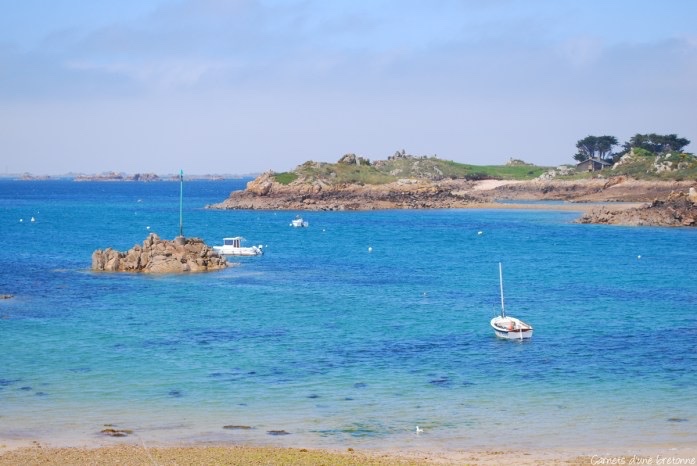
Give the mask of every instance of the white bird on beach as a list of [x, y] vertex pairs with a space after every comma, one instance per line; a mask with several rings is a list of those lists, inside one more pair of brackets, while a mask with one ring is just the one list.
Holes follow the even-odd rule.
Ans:
[[419, 434], [423, 432], [423, 428], [422, 430], [417, 424], [416, 429], [416, 434]]

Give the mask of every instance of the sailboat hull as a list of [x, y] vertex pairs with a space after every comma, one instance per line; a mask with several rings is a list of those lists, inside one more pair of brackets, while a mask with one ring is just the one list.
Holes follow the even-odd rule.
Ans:
[[495, 334], [498, 338], [512, 340], [522, 340], [532, 338], [533, 330], [532, 326], [514, 317], [506, 316], [507, 317], [497, 316], [492, 319], [490, 323], [495, 332]]

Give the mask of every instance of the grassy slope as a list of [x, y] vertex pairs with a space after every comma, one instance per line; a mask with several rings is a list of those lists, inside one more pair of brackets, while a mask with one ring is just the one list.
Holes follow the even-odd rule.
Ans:
[[[431, 180], [452, 179], [480, 180], [485, 179], [516, 180], [528, 180], [536, 178], [548, 170], [548, 168], [531, 165], [473, 165], [444, 160], [433, 157], [402, 157], [375, 162], [370, 165], [351, 165], [336, 163], [307, 162], [290, 172], [275, 174], [276, 180], [284, 185], [299, 179], [308, 182], [321, 181], [328, 184], [380, 184], [392, 182], [402, 178], [427, 179]], [[600, 176], [607, 177], [623, 175], [645, 180], [697, 180], [697, 158], [689, 154], [677, 154], [659, 157], [640, 153], [611, 169], [589, 173], [577, 173], [557, 178], [562, 179], [582, 179]], [[656, 168], [669, 163], [673, 169], [662, 171]]]
[[459, 163], [433, 158], [400, 158], [384, 161], [379, 161], [369, 165], [354, 165], [307, 162], [297, 168], [292, 172], [279, 173], [275, 175], [276, 180], [283, 184], [287, 184], [299, 178], [309, 182], [320, 180], [329, 184], [351, 183], [358, 184], [380, 184], [392, 182], [402, 178], [428, 179], [432, 180], [449, 179], [532, 179], [545, 172], [547, 168], [530, 165], [506, 166], [479, 166]]

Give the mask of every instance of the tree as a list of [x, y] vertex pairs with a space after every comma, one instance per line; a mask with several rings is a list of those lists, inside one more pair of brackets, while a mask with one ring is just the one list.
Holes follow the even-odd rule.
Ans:
[[678, 138], [677, 134], [661, 135], [652, 133], [650, 134], [637, 134], [624, 144], [625, 151], [628, 152], [633, 148], [640, 148], [657, 155], [672, 152], [681, 152], [686, 146], [690, 144], [690, 141], [684, 138]]
[[613, 155], [612, 148], [618, 144], [616, 137], [607, 135], [603, 136], [588, 136], [585, 138], [578, 141], [575, 147], [578, 149], [578, 153], [574, 155], [574, 159], [580, 162], [593, 158], [598, 158], [603, 160], [612, 159]]

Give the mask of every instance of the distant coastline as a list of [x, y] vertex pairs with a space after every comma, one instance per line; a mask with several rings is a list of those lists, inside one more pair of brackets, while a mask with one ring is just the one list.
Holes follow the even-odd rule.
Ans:
[[[152, 173], [139, 173], [131, 174], [120, 172], [107, 172], [98, 174], [69, 173], [61, 175], [36, 175], [28, 173], [20, 174], [12, 174], [0, 175], [0, 180], [33, 181], [55, 181], [59, 180], [81, 182], [147, 182], [176, 181], [180, 180], [180, 174], [168, 174], [160, 175]], [[186, 181], [221, 181], [231, 179], [236, 179], [255, 178], [260, 174], [252, 173], [254, 174], [185, 174], [184, 177]]]

